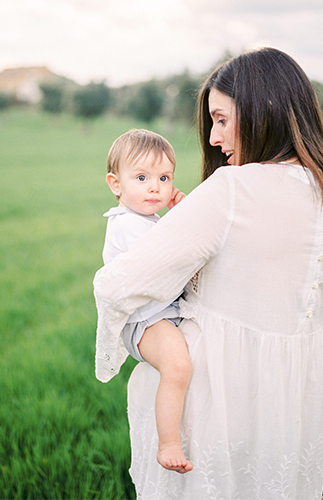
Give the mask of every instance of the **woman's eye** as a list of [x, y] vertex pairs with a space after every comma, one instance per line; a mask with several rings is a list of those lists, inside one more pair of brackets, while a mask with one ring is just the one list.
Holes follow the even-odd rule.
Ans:
[[225, 124], [225, 120], [226, 119], [222, 118], [218, 120], [218, 124], [219, 123], [223, 125]]
[[137, 177], [139, 181], [144, 182], [146, 179], [147, 178], [143, 175], [140, 175]]
[[168, 180], [168, 176], [166, 175], [164, 175], [160, 177], [160, 181], [162, 182], [166, 182]]

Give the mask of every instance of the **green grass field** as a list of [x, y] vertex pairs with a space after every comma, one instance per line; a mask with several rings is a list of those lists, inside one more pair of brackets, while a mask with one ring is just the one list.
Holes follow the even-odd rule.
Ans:
[[[112, 117], [103, 117], [88, 126], [71, 116], [54, 117], [26, 110], [11, 110], [0, 114], [1, 181], [0, 186], [0, 300], [0, 393], [1, 401], [0, 424], [0, 499], [79, 499], [122, 500], [135, 498], [134, 489], [128, 474], [130, 450], [126, 412], [126, 384], [134, 363], [129, 357], [120, 374], [108, 384], [98, 382], [94, 375], [96, 312], [92, 291], [92, 281], [95, 271], [102, 265], [101, 256], [106, 221], [101, 215], [116, 202], [105, 184], [105, 166], [108, 149], [115, 138], [132, 127], [144, 127], [143, 123]], [[176, 185], [186, 193], [199, 183], [200, 158], [195, 131], [182, 124], [170, 126], [161, 121], [149, 127], [168, 138], [173, 145], [177, 156]]]

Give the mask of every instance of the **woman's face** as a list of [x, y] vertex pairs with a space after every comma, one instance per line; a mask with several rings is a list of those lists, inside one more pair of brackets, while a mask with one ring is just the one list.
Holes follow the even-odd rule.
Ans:
[[239, 165], [239, 147], [236, 140], [236, 107], [233, 99], [227, 95], [214, 88], [210, 90], [209, 97], [209, 110], [213, 123], [210, 135], [209, 141], [212, 146], [217, 146], [221, 147], [221, 151], [226, 154], [228, 163], [232, 165]]

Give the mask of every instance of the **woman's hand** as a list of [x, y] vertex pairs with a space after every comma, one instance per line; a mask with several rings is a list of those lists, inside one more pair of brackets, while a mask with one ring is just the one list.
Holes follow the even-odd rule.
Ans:
[[178, 188], [173, 187], [173, 191], [171, 199], [168, 205], [167, 206], [168, 210], [172, 208], [185, 198], [186, 195], [179, 190]]

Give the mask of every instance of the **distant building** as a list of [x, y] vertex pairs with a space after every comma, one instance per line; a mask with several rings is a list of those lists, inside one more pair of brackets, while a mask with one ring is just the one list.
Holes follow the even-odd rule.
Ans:
[[26, 67], [24, 68], [16, 68], [6, 69], [0, 73], [0, 91], [11, 95], [16, 101], [33, 104], [40, 102], [42, 95], [39, 85], [43, 83], [61, 84], [76, 87], [76, 83], [63, 77], [61, 77], [52, 72], [45, 67]]

